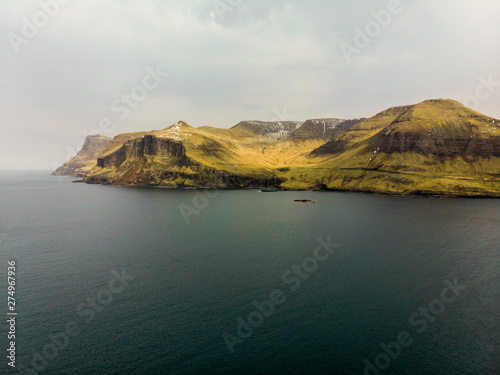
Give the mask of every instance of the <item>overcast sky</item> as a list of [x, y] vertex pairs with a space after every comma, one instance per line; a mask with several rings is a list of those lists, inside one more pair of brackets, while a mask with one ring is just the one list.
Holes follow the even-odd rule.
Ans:
[[389, 107], [414, 103], [433, 98], [452, 98], [474, 107], [480, 112], [500, 119], [500, 1], [493, 0], [399, 0], [365, 0], [185, 0], [179, 1], [141, 0], [0, 0], [0, 169], [53, 169], [81, 145], [87, 133], [99, 132], [111, 136], [124, 132], [162, 129], [182, 119], [195, 127], [206, 125], [229, 128], [241, 120], [305, 120], [309, 118], [332, 117], [350, 118], [371, 116]]

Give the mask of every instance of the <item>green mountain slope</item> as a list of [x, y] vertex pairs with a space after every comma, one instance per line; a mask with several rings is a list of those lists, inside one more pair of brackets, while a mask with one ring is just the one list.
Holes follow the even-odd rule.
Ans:
[[312, 165], [325, 167], [329, 170], [325, 179], [326, 188], [405, 194], [427, 194], [472, 196], [489, 195], [500, 195], [500, 121], [477, 113], [452, 100], [430, 100], [416, 105], [394, 108], [383, 112], [351, 128], [346, 134], [314, 150], [310, 156]]
[[87, 182], [120, 184], [176, 186], [256, 187], [269, 184], [268, 180], [275, 178], [280, 169], [288, 168], [307, 156], [311, 151], [325, 143], [328, 139], [314, 137], [297, 142], [292, 136], [293, 132], [300, 128], [302, 124], [293, 122], [281, 122], [269, 123], [253, 121], [242, 122], [230, 129], [207, 127], [194, 128], [181, 121], [163, 130], [146, 133], [129, 134], [124, 142], [114, 139], [97, 161], [97, 165], [87, 177]]
[[500, 196], [500, 121], [478, 113], [453, 100], [430, 100], [414, 105], [391, 108], [368, 119], [358, 120], [320, 119], [303, 122], [274, 122], [244, 121], [229, 129], [206, 127], [195, 128], [181, 121], [163, 130], [119, 135], [112, 140], [98, 158], [96, 164], [85, 180], [91, 183], [185, 187], [215, 187], [228, 188], [273, 186], [283, 189], [327, 189], [374, 192], [394, 194], [423, 194], [453, 196]]

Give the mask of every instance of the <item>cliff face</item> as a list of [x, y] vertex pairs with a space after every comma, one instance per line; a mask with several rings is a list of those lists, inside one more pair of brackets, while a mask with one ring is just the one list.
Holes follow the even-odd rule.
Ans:
[[84, 180], [90, 183], [184, 187], [210, 187], [229, 188], [274, 186], [283, 189], [324, 189], [375, 192], [394, 194], [423, 194], [453, 196], [500, 196], [500, 121], [477, 113], [452, 100], [431, 100], [414, 105], [390, 108], [368, 119], [352, 120], [328, 119], [309, 120], [304, 123], [243, 121], [229, 130], [210, 127], [193, 128], [183, 121], [159, 131], [124, 134], [115, 137], [95, 160], [95, 165]]
[[185, 149], [182, 143], [168, 139], [162, 139], [148, 133], [147, 135], [127, 141], [119, 148], [111, 153], [105, 156], [97, 158], [97, 166], [101, 168], [119, 168], [123, 162], [129, 158], [141, 158], [149, 156], [154, 156], [158, 157], [171, 155], [172, 156], [180, 158], [185, 157]]
[[440, 134], [436, 135], [411, 132], [390, 131], [385, 134], [381, 134], [379, 138], [379, 152], [390, 154], [397, 152], [401, 153], [410, 152], [428, 156], [429, 155], [453, 157], [461, 156], [468, 157], [500, 157], [500, 137], [494, 136], [483, 138], [472, 130], [463, 134], [448, 136]]
[[98, 157], [104, 150], [111, 139], [101, 135], [88, 135], [81, 149], [75, 156], [55, 170], [52, 175], [62, 176], [85, 177], [95, 165]]
[[230, 129], [235, 134], [243, 138], [254, 138], [258, 136], [264, 137], [271, 140], [281, 140], [289, 136], [294, 131], [302, 126], [302, 122], [292, 121], [267, 122], [257, 121], [242, 121]]
[[301, 127], [290, 134], [290, 138], [297, 142], [304, 141], [311, 139], [318, 139], [330, 140], [333, 138], [337, 137], [352, 126], [360, 122], [362, 119], [354, 120], [330, 119], [317, 119], [315, 120], [307, 120]]

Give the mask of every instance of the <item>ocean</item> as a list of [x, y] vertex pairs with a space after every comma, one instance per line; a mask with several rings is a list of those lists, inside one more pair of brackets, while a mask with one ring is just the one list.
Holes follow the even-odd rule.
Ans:
[[[0, 339], [2, 374], [344, 374], [451, 374], [500, 375], [500, 199], [442, 199], [372, 195], [356, 193], [299, 191], [264, 193], [258, 190], [209, 190], [106, 186], [73, 183], [73, 178], [52, 177], [48, 172], [0, 172], [0, 289], [3, 315]], [[15, 262], [15, 340], [8, 339], [13, 315], [8, 315], [8, 262]], [[15, 341], [15, 369], [7, 363], [11, 341]], [[300, 198], [311, 202], [294, 202]]]

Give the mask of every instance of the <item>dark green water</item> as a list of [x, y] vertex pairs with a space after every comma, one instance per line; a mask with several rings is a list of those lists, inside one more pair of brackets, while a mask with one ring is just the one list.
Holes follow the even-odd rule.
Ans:
[[[199, 199], [200, 191], [86, 185], [37, 173], [0, 173], [0, 267], [2, 302], [7, 300], [7, 260], [17, 260], [17, 370], [11, 371], [2, 355], [0, 373], [79, 374], [464, 374], [500, 375], [500, 200], [434, 199], [323, 192], [290, 192], [264, 193], [254, 190], [221, 191], [205, 201]], [[2, 303], [1, 350], [5, 355], [7, 347], [6, 303]], [[179, 208], [193, 207], [193, 197], [198, 199], [199, 212], [185, 220]], [[114, 271], [135, 277], [131, 280], [111, 282]], [[340, 246], [318, 248], [318, 239], [327, 240]], [[263, 303], [275, 290], [277, 304]], [[301, 198], [316, 200], [317, 204], [293, 202]], [[263, 313], [259, 313], [254, 301], [262, 303]], [[68, 325], [73, 336], [62, 334]], [[380, 344], [389, 345], [387, 355]], [[459, 285], [450, 290], [449, 283]]]

